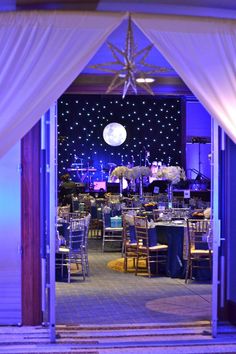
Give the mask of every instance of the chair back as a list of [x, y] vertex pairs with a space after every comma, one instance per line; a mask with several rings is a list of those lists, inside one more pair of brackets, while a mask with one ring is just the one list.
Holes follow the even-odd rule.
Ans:
[[105, 206], [102, 211], [102, 217], [103, 225], [103, 229], [105, 229], [107, 227], [111, 227], [111, 208], [107, 206]]
[[83, 213], [79, 211], [75, 212], [69, 212], [64, 216], [64, 220], [68, 222], [68, 224], [71, 220], [75, 219], [79, 219], [83, 217]]
[[85, 230], [84, 245], [87, 250], [88, 244], [88, 237], [90, 225], [91, 218], [91, 214], [89, 214], [83, 218], [84, 220], [85, 226]]
[[80, 205], [79, 198], [77, 197], [72, 197], [72, 211], [75, 212], [80, 210]]
[[84, 245], [85, 239], [85, 222], [84, 218], [75, 218], [70, 220], [70, 224], [69, 241], [69, 249], [70, 253], [80, 253]]
[[136, 240], [134, 228], [134, 215], [133, 215], [129, 213], [123, 213], [122, 216], [123, 235], [123, 241], [124, 243], [129, 242], [133, 243], [137, 241]]
[[135, 216], [134, 217], [134, 222], [136, 237], [138, 247], [140, 245], [145, 245], [147, 248], [149, 243], [148, 232], [148, 221], [147, 217]]
[[211, 250], [212, 248], [212, 232], [211, 221], [207, 219], [187, 219], [188, 244], [189, 253], [192, 250]]
[[66, 206], [62, 206], [58, 207], [58, 217], [62, 218], [67, 219], [68, 216], [70, 212], [70, 205], [64, 205]]
[[129, 240], [129, 236], [128, 238], [129, 232], [129, 225], [130, 225], [127, 218], [127, 214], [125, 213], [123, 213], [122, 216], [123, 233], [123, 240], [124, 242]]

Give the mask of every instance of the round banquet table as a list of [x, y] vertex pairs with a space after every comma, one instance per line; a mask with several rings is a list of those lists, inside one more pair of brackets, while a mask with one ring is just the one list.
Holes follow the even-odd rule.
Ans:
[[[177, 221], [163, 222], [165, 221], [155, 222], [155, 226], [157, 234], [157, 242], [159, 243], [168, 244], [168, 253], [166, 267], [166, 275], [173, 278], [184, 278], [186, 273], [187, 253], [187, 223], [183, 220], [175, 220]], [[193, 277], [197, 280], [211, 280], [211, 274], [210, 269], [193, 269]]]
[[175, 278], [184, 278], [185, 276], [186, 263], [184, 260], [184, 256], [186, 253], [186, 249], [184, 253], [184, 245], [186, 245], [187, 230], [186, 223], [162, 222], [156, 222], [155, 224], [157, 235], [157, 239], [158, 243], [167, 244], [168, 246], [168, 252], [166, 268], [166, 275]]

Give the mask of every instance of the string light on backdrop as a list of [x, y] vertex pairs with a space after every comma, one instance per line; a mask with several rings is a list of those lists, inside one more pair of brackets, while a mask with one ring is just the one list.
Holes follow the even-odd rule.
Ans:
[[[178, 165], [182, 166], [182, 158], [181, 143], [182, 139], [181, 100], [177, 98], [145, 96], [126, 96], [123, 100], [121, 96], [107, 95], [76, 95], [63, 95], [58, 101], [58, 170], [59, 176], [66, 173], [73, 163], [80, 163], [79, 168], [84, 169], [91, 167], [97, 170], [91, 173], [93, 180], [101, 180], [106, 178], [111, 166], [118, 165], [122, 165], [128, 166], [130, 162], [136, 165], [144, 165], [145, 161], [146, 151], [150, 152], [150, 162], [155, 161], [162, 161], [163, 164], [170, 165]], [[110, 124], [114, 123], [118, 123], [125, 128], [127, 135], [125, 141], [119, 146], [112, 146], [106, 143], [103, 138], [104, 129]], [[77, 181], [77, 174], [71, 172], [71, 178]]]
[[[139, 86], [151, 95], [155, 95], [149, 83], [156, 81], [153, 78], [147, 77], [156, 73], [173, 72], [172, 68], [167, 68], [150, 64], [146, 60], [146, 59], [153, 47], [153, 43], [139, 50], [138, 49], [134, 39], [131, 16], [128, 17], [128, 25], [125, 42], [125, 48], [124, 50], [109, 42], [107, 44], [115, 60], [116, 61], [91, 65], [90, 68], [96, 69], [105, 72], [115, 73], [115, 75], [106, 92], [106, 93], [110, 93], [118, 87], [123, 86], [122, 98], [124, 98], [130, 87], [136, 95], [138, 93], [137, 86]], [[114, 68], [115, 69], [109, 68], [112, 66], [118, 66], [118, 69]]]

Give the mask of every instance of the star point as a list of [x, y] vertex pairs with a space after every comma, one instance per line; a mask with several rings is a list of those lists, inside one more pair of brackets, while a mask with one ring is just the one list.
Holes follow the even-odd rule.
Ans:
[[[143, 48], [138, 51], [134, 38], [132, 25], [131, 16], [129, 16], [128, 21], [128, 26], [126, 35], [125, 46], [125, 50], [120, 49], [115, 45], [109, 42], [107, 44], [115, 60], [115, 61], [97, 64], [90, 66], [90, 68], [96, 69], [102, 71], [114, 73], [115, 75], [110, 84], [106, 92], [106, 93], [110, 93], [119, 87], [123, 85], [122, 99], [125, 97], [129, 89], [132, 89], [135, 94], [139, 93], [138, 92], [137, 85], [143, 89], [150, 94], [155, 95], [151, 87], [145, 80], [148, 75], [156, 73], [162, 73], [170, 71], [174, 71], [171, 69], [153, 65], [146, 62], [146, 59], [153, 47], [153, 44], [150, 44]], [[117, 69], [112, 69], [111, 67], [112, 65], [121, 66], [121, 68]], [[136, 81], [137, 78], [144, 78], [142, 83]], [[151, 69], [147, 71], [143, 71], [142, 68], [148, 68]]]

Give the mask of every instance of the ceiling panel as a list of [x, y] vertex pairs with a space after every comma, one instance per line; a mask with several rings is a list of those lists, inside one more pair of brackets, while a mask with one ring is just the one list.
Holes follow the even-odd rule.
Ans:
[[[207, 16], [221, 15], [227, 17], [236, 17], [236, 0], [149, 0], [148, 2], [137, 0], [116, 0], [112, 1], [96, 0], [71, 0], [67, 1], [63, 0], [16, 0], [17, 9], [55, 9], [76, 10], [127, 11], [125, 10], [140, 12], [169, 13], [200, 14]], [[72, 84], [68, 89], [68, 92], [87, 92], [90, 90], [95, 93], [105, 92], [115, 74], [107, 72], [102, 72], [91, 68], [91, 65], [114, 61], [114, 57], [105, 42], [84, 69], [81, 74]], [[160, 94], [170, 94], [191, 95], [191, 93], [184, 83], [178, 76], [158, 50], [153, 47], [146, 59], [146, 63], [171, 69], [171, 71], [164, 73], [156, 73], [151, 76], [155, 78], [155, 82], [151, 86], [154, 92]], [[121, 50], [125, 48], [125, 40], [127, 29], [127, 21], [124, 21], [110, 36], [107, 41], [118, 47]], [[149, 41], [137, 27], [133, 24], [134, 38], [139, 50], [151, 43]], [[113, 93], [120, 93], [121, 89], [117, 89]], [[108, 68], [115, 68], [111, 64]], [[143, 71], [148, 70], [144, 66]]]
[[174, 6], [196, 7], [219, 8], [235, 10], [236, 8], [236, 1], [234, 0], [181, 0], [148, 0], [150, 1], [130, 0], [109, 1], [99, 0], [67, 0], [69, 1], [63, 0], [16, 0], [16, 4], [20, 6], [49, 5], [64, 5], [64, 7], [73, 5], [78, 7], [82, 6], [85, 7], [86, 5], [91, 8], [91, 5], [96, 6], [106, 6], [110, 8], [112, 6], [117, 7], [118, 5], [122, 6], [120, 10], [124, 9], [125, 10], [124, 6], [139, 6], [143, 4], [144, 11], [150, 5], [155, 5], [157, 8], [159, 5]]
[[[111, 51], [106, 43], [111, 43], [123, 51], [125, 50], [128, 20], [124, 20], [120, 26], [113, 32], [84, 69], [81, 74], [72, 84], [68, 90], [68, 92], [73, 92], [88, 93], [88, 89], [94, 93], [105, 93], [115, 74], [109, 73], [109, 69], [121, 70], [121, 65], [107, 65], [108, 71], [106, 72], [102, 72], [97, 69], [90, 68], [93, 65], [105, 63], [110, 63], [115, 61]], [[145, 60], [145, 62], [153, 66], [165, 68], [170, 71], [161, 73], [160, 72], [147, 76], [155, 79], [154, 83], [149, 85], [156, 94], [163, 95], [169, 94], [174, 95], [190, 95], [191, 93], [167, 61], [155, 47], [153, 47]], [[137, 51], [142, 49], [151, 44], [151, 43], [143, 33], [139, 30], [137, 26], [133, 24], [132, 26], [135, 44], [137, 48]], [[122, 86], [113, 91], [112, 93], [121, 94], [123, 89], [123, 84]], [[137, 86], [139, 94], [146, 94], [146, 91]], [[146, 72], [151, 69], [145, 66], [141, 66], [141, 71]], [[132, 89], [128, 93], [133, 94]]]

